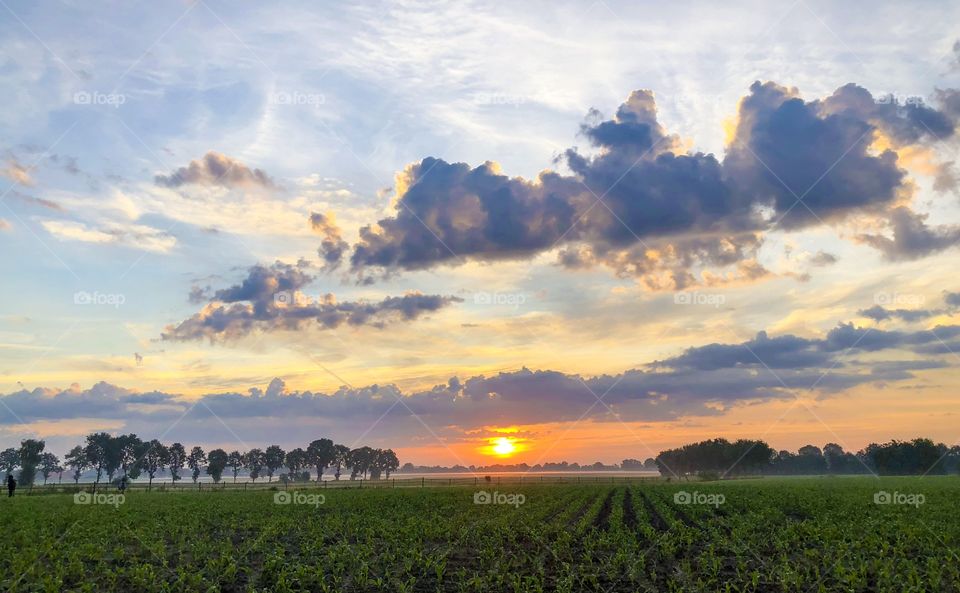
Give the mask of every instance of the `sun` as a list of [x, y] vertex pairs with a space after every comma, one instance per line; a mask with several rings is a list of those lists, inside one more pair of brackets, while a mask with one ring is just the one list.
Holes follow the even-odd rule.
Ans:
[[493, 443], [492, 449], [494, 453], [500, 456], [508, 456], [512, 454], [516, 451], [516, 447], [512, 440], [506, 437], [500, 437], [495, 439]]

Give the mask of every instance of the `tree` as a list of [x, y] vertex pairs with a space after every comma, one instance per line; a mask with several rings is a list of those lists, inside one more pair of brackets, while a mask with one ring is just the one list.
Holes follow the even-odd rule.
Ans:
[[637, 459], [630, 458], [622, 460], [620, 467], [623, 470], [634, 471], [643, 469], [643, 462]]
[[232, 469], [233, 479], [234, 483], [236, 483], [237, 477], [241, 468], [243, 468], [245, 463], [245, 459], [244, 455], [237, 451], [229, 452], [227, 463]]
[[222, 449], [213, 449], [207, 456], [207, 464], [206, 473], [212, 476], [214, 482], [219, 484], [222, 474], [228, 463], [228, 454]]
[[194, 446], [187, 457], [186, 461], [188, 466], [192, 471], [192, 479], [194, 483], [196, 483], [200, 474], [201, 468], [207, 461], [207, 458], [202, 448], [198, 446]]
[[386, 478], [389, 479], [390, 473], [399, 468], [399, 461], [395, 453], [390, 449], [385, 450], [381, 449], [376, 449], [372, 454], [370, 463], [371, 479], [379, 480], [382, 472], [386, 473]]
[[335, 468], [335, 480], [339, 481], [341, 474], [342, 467], [349, 467], [349, 463], [351, 450], [346, 446], [338, 444], [334, 446], [334, 459], [333, 463]]
[[263, 451], [257, 447], [247, 452], [245, 456], [245, 463], [249, 470], [250, 479], [255, 482], [258, 477], [260, 476], [265, 464], [265, 455]]
[[132, 434], [120, 435], [114, 439], [115, 453], [119, 468], [123, 473], [124, 477], [131, 477], [136, 478], [139, 474], [139, 461], [142, 456], [148, 449], [144, 442], [136, 435]]
[[324, 438], [320, 438], [310, 443], [307, 449], [307, 453], [309, 460], [309, 464], [317, 469], [316, 478], [318, 482], [321, 480], [324, 470], [334, 462], [336, 454], [335, 446], [332, 440]]
[[85, 450], [85, 455], [88, 465], [96, 470], [96, 478], [94, 486], [94, 492], [104, 472], [106, 471], [110, 461], [112, 442], [112, 437], [107, 433], [101, 432], [88, 435], [86, 438]]
[[292, 481], [296, 481], [301, 472], [308, 464], [309, 460], [307, 452], [301, 448], [295, 448], [287, 453], [285, 459], [285, 463], [289, 471], [289, 479]]
[[180, 472], [185, 466], [187, 459], [185, 448], [181, 443], [175, 442], [167, 448], [168, 458], [168, 467], [174, 484], [181, 479]]
[[42, 455], [45, 445], [44, 440], [26, 439], [21, 442], [21, 446], [19, 451], [20, 467], [20, 475], [19, 482], [25, 486], [33, 484], [36, 474], [37, 468], [41, 461]]
[[154, 439], [145, 444], [147, 449], [140, 454], [139, 465], [147, 472], [149, 479], [148, 486], [152, 489], [152, 482], [157, 472], [162, 471], [169, 462], [169, 450], [158, 440]]
[[19, 450], [14, 448], [9, 448], [0, 452], [0, 467], [5, 473], [9, 475], [13, 473], [20, 463], [20, 459]]
[[366, 446], [350, 451], [349, 458], [349, 464], [351, 467], [351, 480], [354, 480], [360, 474], [364, 480], [370, 468], [375, 459], [376, 452], [371, 448]]
[[44, 484], [45, 486], [51, 474], [57, 472], [60, 467], [60, 461], [58, 457], [52, 453], [46, 452], [41, 455], [39, 463], [40, 470], [44, 480]]
[[264, 466], [267, 468], [268, 482], [272, 481], [272, 477], [277, 470], [283, 467], [286, 455], [282, 448], [276, 445], [272, 445], [266, 448], [264, 455]]
[[83, 471], [89, 464], [84, 448], [78, 445], [74, 447], [66, 454], [65, 459], [66, 466], [74, 471], [73, 477], [76, 485], [78, 483]]

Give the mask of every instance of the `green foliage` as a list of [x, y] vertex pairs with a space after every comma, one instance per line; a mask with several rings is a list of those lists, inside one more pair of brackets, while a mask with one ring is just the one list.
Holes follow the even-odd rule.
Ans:
[[[960, 479], [936, 475], [923, 478], [775, 478], [728, 480], [716, 483], [664, 481], [629, 484], [496, 486], [480, 480], [479, 489], [526, 496], [523, 505], [474, 504], [475, 488], [322, 488], [298, 482], [272, 491], [135, 492], [120, 506], [74, 504], [73, 495], [18, 496], [0, 509], [7, 536], [0, 541], [0, 589], [20, 591], [398, 591], [735, 592], [786, 591], [956, 591], [960, 580], [953, 542], [960, 541], [960, 520], [952, 511], [960, 493]], [[879, 491], [924, 494], [923, 505], [875, 504], [875, 494]], [[324, 504], [298, 504], [292, 493], [324, 493]], [[697, 504], [698, 500], [721, 494], [720, 504]], [[273, 503], [283, 494], [288, 504]]]

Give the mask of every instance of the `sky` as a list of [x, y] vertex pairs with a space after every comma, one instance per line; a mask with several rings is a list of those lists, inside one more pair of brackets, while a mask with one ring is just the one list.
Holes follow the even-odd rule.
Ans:
[[[149, 3], [0, 1], [0, 278], [0, 447], [42, 437], [59, 454], [97, 430], [241, 450], [273, 443], [300, 447], [316, 438], [395, 449], [402, 463], [439, 465], [647, 458], [666, 448], [711, 437], [762, 438], [779, 450], [833, 441], [854, 452], [870, 442], [923, 436], [957, 444], [960, 283], [955, 273], [960, 232], [960, 47], [957, 4], [884, 2], [865, 7], [807, 0], [756, 3], [476, 2], [259, 3], [206, 1]], [[503, 437], [514, 445], [509, 456], [491, 448]]]

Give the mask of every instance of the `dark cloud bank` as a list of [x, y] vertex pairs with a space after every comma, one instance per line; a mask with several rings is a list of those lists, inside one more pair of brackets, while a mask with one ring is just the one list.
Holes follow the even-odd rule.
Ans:
[[[419, 392], [405, 393], [394, 385], [344, 386], [333, 393], [288, 392], [281, 380], [275, 379], [265, 391], [255, 388], [246, 393], [222, 393], [203, 396], [198, 402], [161, 392], [138, 393], [101, 382], [89, 389], [19, 391], [1, 396], [6, 414], [0, 414], [0, 422], [86, 418], [121, 419], [126, 425], [155, 430], [175, 422], [185, 430], [193, 429], [202, 436], [216, 417], [232, 427], [291, 427], [304, 423], [314, 431], [319, 426], [362, 429], [381, 417], [392, 430], [419, 435], [422, 427], [415, 415], [434, 428], [465, 430], [496, 424], [532, 424], [583, 419], [598, 421], [624, 420], [660, 421], [689, 416], [717, 415], [737, 403], [793, 397], [797, 390], [811, 390], [826, 395], [864, 384], [883, 385], [913, 378], [917, 371], [947, 367], [951, 364], [945, 355], [960, 350], [960, 325], [949, 325], [914, 331], [891, 331], [842, 323], [818, 340], [790, 335], [771, 337], [765, 331], [742, 343], [704, 345], [617, 375], [583, 376], [548, 370], [523, 370], [461, 379], [454, 377], [446, 383]], [[251, 281], [230, 290], [256, 292], [260, 289]]]
[[[897, 201], [911, 191], [895, 150], [903, 147], [923, 145], [953, 137], [960, 109], [956, 90], [937, 91], [938, 109], [916, 101], [901, 103], [891, 97], [875, 97], [856, 84], [845, 85], [823, 100], [804, 101], [796, 90], [758, 81], [740, 104], [736, 133], [722, 160], [711, 154], [684, 152], [679, 141], [658, 123], [652, 92], [636, 90], [608, 121], [592, 110], [580, 132], [598, 152], [591, 157], [572, 147], [558, 159], [573, 175], [545, 172], [533, 180], [504, 175], [492, 162], [476, 167], [429, 157], [408, 166], [401, 177], [396, 214], [363, 228], [350, 256], [351, 269], [365, 280], [376, 274], [460, 264], [466, 260], [489, 261], [530, 257], [561, 246], [560, 264], [571, 267], [606, 265], [621, 275], [641, 277], [652, 287], [681, 288], [696, 282], [693, 268], [735, 266], [735, 277], [752, 278], [767, 274], [754, 259], [764, 233], [775, 228], [789, 231], [841, 221], [857, 212], [886, 218], [890, 235], [864, 235], [858, 239], [881, 250], [888, 259], [914, 259], [958, 244], [960, 227], [929, 225], [923, 217]], [[869, 146], [882, 133], [893, 147], [878, 153]]]

